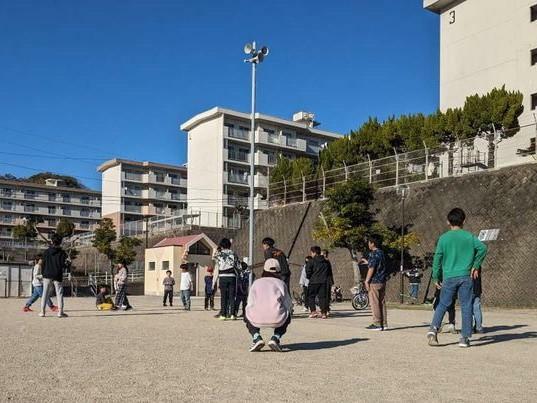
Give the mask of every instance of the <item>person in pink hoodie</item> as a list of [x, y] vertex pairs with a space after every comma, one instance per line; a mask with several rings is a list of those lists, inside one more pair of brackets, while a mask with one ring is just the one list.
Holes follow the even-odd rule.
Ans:
[[263, 350], [265, 343], [260, 334], [260, 328], [274, 328], [274, 333], [268, 344], [271, 350], [281, 352], [281, 338], [286, 332], [291, 320], [292, 300], [287, 287], [280, 277], [280, 266], [278, 260], [271, 258], [266, 260], [261, 278], [256, 280], [251, 287], [247, 302], [245, 319], [246, 325], [253, 339], [252, 345], [248, 351], [253, 352]]

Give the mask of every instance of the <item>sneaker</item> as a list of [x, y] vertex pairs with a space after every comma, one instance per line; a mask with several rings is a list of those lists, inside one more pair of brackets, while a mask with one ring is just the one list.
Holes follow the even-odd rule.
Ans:
[[229, 319], [227, 317], [223, 315], [219, 315], [218, 318], [219, 320], [223, 320], [224, 321]]
[[305, 307], [304, 306], [303, 311], [304, 313], [308, 313], [309, 311], [309, 309]]
[[261, 350], [265, 345], [265, 343], [261, 337], [260, 336], [253, 340], [253, 341], [252, 345], [249, 350], [251, 352], [256, 352]]
[[427, 337], [429, 346], [438, 346], [438, 341], [437, 334], [436, 330], [432, 329], [427, 333]]
[[442, 327], [442, 333], [445, 333], [458, 334], [458, 332], [456, 329], [454, 324], [447, 324]]
[[464, 348], [470, 347], [470, 343], [468, 338], [464, 337], [461, 337], [459, 341], [458, 346]]
[[33, 310], [28, 306], [26, 306], [23, 308], [23, 312], [33, 312]]
[[59, 309], [58, 306], [53, 305], [50, 309], [51, 309], [52, 312], [58, 312]]
[[282, 350], [280, 344], [280, 339], [277, 337], [275, 336], [274, 335], [268, 343], [269, 348], [273, 351], [278, 352], [282, 352]]
[[365, 328], [366, 330], [381, 331], [383, 330], [383, 327], [379, 325], [375, 324], [372, 324]]
[[228, 319], [232, 320], [236, 320], [237, 319], [235, 315], [230, 315], [232, 316]]
[[125, 311], [130, 310], [134, 309], [133, 308], [133, 307], [129, 305], [130, 306], [125, 307], [124, 309]]
[[482, 334], [484, 333], [484, 329], [482, 328], [478, 328], [480, 329], [476, 329], [475, 328], [474, 333], [478, 334]]
[[163, 303], [163, 307], [167, 307], [167, 304], [165, 303]]
[[58, 313], [57, 316], [59, 318], [64, 318], [68, 317], [68, 315], [62, 312], [63, 313]]
[[328, 314], [323, 314], [319, 317], [322, 319], [328, 319]]
[[40, 312], [38, 315], [40, 317], [45, 317], [45, 313]]
[[317, 312], [311, 312], [309, 316], [309, 318], [318, 318], [319, 316]]

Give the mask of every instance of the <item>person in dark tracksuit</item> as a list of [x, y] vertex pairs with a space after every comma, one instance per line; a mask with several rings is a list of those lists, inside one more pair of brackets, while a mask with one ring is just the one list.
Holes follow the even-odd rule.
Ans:
[[262, 240], [262, 245], [264, 253], [264, 257], [265, 261], [272, 258], [277, 259], [280, 266], [280, 278], [286, 285], [289, 291], [290, 289], [290, 282], [291, 274], [288, 262], [285, 253], [281, 250], [275, 247], [275, 240], [269, 237], [267, 237]]
[[[328, 279], [332, 276], [330, 263], [321, 255], [321, 249], [317, 245], [310, 248], [312, 259], [306, 264], [306, 276], [309, 281], [308, 290], [308, 296], [309, 300], [308, 305], [310, 309], [310, 318], [315, 318], [320, 317], [323, 319], [327, 319], [328, 305], [327, 287]], [[316, 312], [316, 298], [319, 297], [320, 315]]]

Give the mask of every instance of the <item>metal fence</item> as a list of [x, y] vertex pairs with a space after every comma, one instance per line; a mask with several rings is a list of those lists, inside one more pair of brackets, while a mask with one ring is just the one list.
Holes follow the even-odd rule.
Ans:
[[6, 263], [4, 264], [0, 264], [0, 298], [17, 297], [26, 297], [31, 295], [32, 291], [32, 276], [33, 268], [27, 264], [21, 263]]
[[[270, 183], [268, 190], [268, 205], [271, 207], [325, 198], [326, 191], [338, 184], [351, 179], [363, 179], [378, 188], [394, 187], [398, 185], [463, 175], [498, 167], [498, 140], [491, 143], [481, 136], [476, 138], [458, 141], [433, 148], [429, 148], [424, 145], [423, 149], [398, 154], [394, 149], [394, 155], [383, 158], [345, 166], [327, 171], [321, 170], [315, 174], [296, 179]], [[528, 157], [536, 157], [535, 138], [530, 138], [527, 148], [519, 148], [514, 144], [502, 148], [503, 153], [511, 153], [515, 159], [509, 166], [528, 162]]]

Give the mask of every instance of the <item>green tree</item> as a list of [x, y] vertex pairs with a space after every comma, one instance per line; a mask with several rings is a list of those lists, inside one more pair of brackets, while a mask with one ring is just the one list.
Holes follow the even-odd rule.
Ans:
[[13, 238], [20, 241], [24, 241], [35, 240], [38, 234], [35, 228], [35, 224], [33, 220], [29, 219], [24, 223], [14, 226], [12, 232]]
[[115, 250], [112, 243], [116, 240], [116, 232], [115, 227], [111, 219], [107, 218], [103, 218], [94, 232], [95, 235], [92, 243], [95, 248], [101, 253], [107, 257], [110, 263], [110, 272], [112, 272], [113, 264], [115, 256]]
[[56, 233], [59, 235], [63, 238], [68, 238], [72, 236], [73, 236], [75, 229], [75, 225], [70, 221], [64, 218], [61, 218], [58, 223], [56, 227]]
[[58, 179], [63, 181], [63, 186], [65, 187], [82, 189], [86, 188], [79, 180], [71, 176], [57, 174], [50, 172], [43, 172], [36, 174], [29, 177], [26, 180], [33, 183], [45, 184], [46, 179]]
[[115, 242], [117, 238], [115, 227], [111, 219], [107, 218], [103, 218], [94, 232], [95, 236], [93, 242], [93, 246], [101, 253], [107, 257], [110, 263], [110, 273], [113, 274], [113, 263], [123, 263], [128, 265], [134, 262], [136, 257], [136, 253], [135, 248], [142, 243], [140, 239], [132, 237], [121, 237], [120, 242]]
[[122, 237], [116, 247], [114, 257], [116, 263], [122, 263], [126, 265], [131, 265], [136, 259], [136, 252], [135, 248], [143, 243], [140, 239], [132, 237]]

